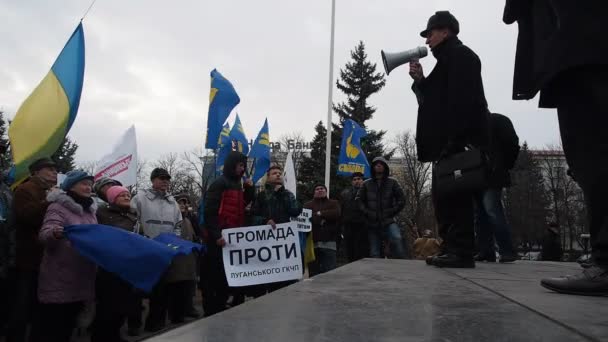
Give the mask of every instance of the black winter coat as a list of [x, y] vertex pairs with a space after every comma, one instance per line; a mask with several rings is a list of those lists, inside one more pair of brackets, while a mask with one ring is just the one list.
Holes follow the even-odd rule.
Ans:
[[395, 179], [388, 177], [389, 171], [388, 163], [382, 158], [379, 157], [374, 159], [372, 165], [379, 161], [384, 164], [385, 168], [384, 176], [380, 184], [375, 178], [373, 165], [372, 168], [372, 177], [364, 182], [361, 189], [358, 193], [357, 200], [360, 210], [364, 213], [368, 227], [378, 229], [389, 225], [395, 222], [394, 218], [405, 206], [405, 195], [400, 185]]
[[511, 186], [510, 171], [514, 166], [520, 149], [519, 140], [512, 123], [508, 117], [497, 113], [491, 113], [490, 118], [491, 132], [490, 157], [491, 165], [489, 182], [491, 187], [496, 188], [501, 188]]
[[419, 82], [415, 82], [412, 88], [416, 94], [419, 105], [417, 123], [416, 140], [419, 160], [425, 162], [437, 161], [445, 149], [461, 150], [467, 144], [479, 147], [487, 146], [489, 139], [489, 115], [486, 102], [481, 74], [481, 64], [477, 55], [456, 37], [450, 37], [433, 49], [433, 54], [437, 59], [437, 63], [431, 73]]
[[361, 210], [356, 200], [356, 198], [359, 188], [351, 187], [344, 190], [341, 194], [340, 198], [342, 219], [342, 223], [347, 224], [358, 223], [362, 223], [365, 219], [365, 215]]
[[608, 41], [605, 37], [605, 18], [608, 11], [608, 2], [601, 0], [575, 1], [568, 0], [507, 0], [502, 20], [507, 24], [518, 23], [519, 31], [514, 71], [513, 100], [531, 99], [541, 90], [539, 107], [555, 108], [559, 99], [560, 77], [564, 71], [583, 66], [599, 67], [604, 68], [608, 67]]
[[253, 225], [264, 225], [271, 219], [276, 223], [284, 223], [289, 222], [291, 217], [296, 217], [300, 215], [302, 208], [297, 202], [294, 194], [288, 190], [283, 186], [275, 191], [273, 185], [266, 185], [265, 190], [258, 195], [252, 209], [253, 213]]

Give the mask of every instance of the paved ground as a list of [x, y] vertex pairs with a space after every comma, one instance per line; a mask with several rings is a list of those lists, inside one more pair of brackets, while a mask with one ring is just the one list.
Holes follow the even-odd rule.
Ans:
[[478, 264], [476, 269], [456, 270], [438, 269], [417, 261], [366, 259], [294, 285], [209, 318], [190, 323], [147, 340], [151, 342], [172, 341], [188, 342], [243, 341], [401, 341], [527, 341], [573, 342], [578, 341], [608, 341], [608, 297], [591, 297], [559, 295], [545, 290], [538, 285], [540, 277], [561, 275], [580, 271], [576, 264], [558, 263], [520, 262], [512, 264]]

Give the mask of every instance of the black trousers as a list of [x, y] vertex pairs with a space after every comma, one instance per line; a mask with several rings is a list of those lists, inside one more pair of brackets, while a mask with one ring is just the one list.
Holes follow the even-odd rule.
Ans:
[[355, 223], [352, 222], [344, 224], [344, 228], [345, 238], [346, 244], [347, 256], [349, 262], [353, 262], [363, 258], [369, 257], [369, 245], [368, 234], [365, 222], [361, 222]]
[[571, 70], [560, 76], [560, 88], [557, 108], [561, 137], [566, 160], [575, 179], [584, 193], [588, 217], [588, 222], [591, 239], [592, 255], [596, 263], [608, 266], [608, 140], [605, 133], [608, 128], [608, 67], [588, 67]]
[[15, 291], [12, 303], [11, 315], [8, 323], [7, 332], [7, 342], [22, 342], [26, 340], [26, 333], [28, 325], [34, 320], [34, 315], [38, 310], [38, 299], [37, 295], [38, 283], [38, 272], [17, 270], [16, 277], [14, 285]]
[[168, 287], [165, 281], [161, 279], [155, 287], [149, 297], [149, 310], [145, 325], [145, 330], [150, 331], [156, 331], [162, 329], [166, 324], [169, 301], [169, 296]]
[[167, 284], [168, 296], [169, 296], [168, 309], [170, 319], [172, 323], [180, 323], [184, 321], [187, 313], [192, 307], [192, 287], [194, 280], [187, 280], [183, 281], [175, 282]]
[[475, 246], [474, 225], [474, 215], [473, 194], [460, 194], [448, 197], [441, 197], [437, 196], [436, 185], [436, 175], [433, 171], [432, 184], [432, 197], [435, 209], [435, 214], [438, 222], [439, 234], [442, 240], [441, 253], [447, 253], [456, 255], [465, 258], [472, 258], [474, 253]]
[[222, 251], [221, 247], [216, 246], [212, 243], [208, 245], [208, 252], [204, 259], [204, 265], [202, 270], [201, 278], [207, 277], [205, 281], [201, 281], [201, 286], [203, 293], [203, 307], [205, 311], [205, 316], [209, 316], [222, 311], [226, 309], [226, 305], [230, 292], [225, 274]]
[[30, 342], [69, 342], [76, 326], [76, 320], [78, 315], [84, 306], [84, 302], [71, 302], [73, 303], [50, 304], [39, 304], [36, 316], [32, 329]]
[[114, 275], [100, 268], [97, 273], [96, 284], [96, 313], [95, 318], [91, 327], [91, 342], [113, 342], [121, 340], [121, 336], [120, 331], [128, 315], [136, 309], [132, 304], [134, 293], [131, 285]]

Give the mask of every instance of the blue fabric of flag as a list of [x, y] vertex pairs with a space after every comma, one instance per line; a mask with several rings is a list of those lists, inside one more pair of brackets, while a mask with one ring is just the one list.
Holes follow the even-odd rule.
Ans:
[[82, 255], [107, 271], [112, 273], [141, 290], [151, 292], [154, 287], [168, 267], [175, 256], [183, 253], [162, 243], [122, 229], [111, 226], [96, 224], [66, 226], [64, 229], [65, 235], [75, 249]]
[[206, 251], [205, 247], [200, 244], [185, 240], [172, 233], [162, 233], [153, 239], [154, 240], [163, 244], [172, 249], [178, 252], [178, 254], [188, 255], [195, 251], [202, 252]]
[[337, 174], [340, 175], [349, 176], [356, 172], [361, 172], [367, 179], [371, 175], [369, 162], [362, 149], [360, 143], [360, 139], [366, 136], [366, 131], [362, 128], [354, 121], [350, 119], [344, 121], [342, 140], [340, 152], [338, 160], [338, 165]]
[[249, 142], [246, 136], [238, 114], [236, 116], [235, 122], [230, 132], [230, 139], [236, 142], [235, 150], [242, 153], [247, 156], [249, 152]]
[[211, 71], [211, 84], [207, 125], [207, 133], [206, 137], [205, 148], [212, 149], [218, 149], [218, 139], [221, 133], [222, 127], [229, 116], [234, 107], [240, 103], [240, 99], [232, 84], [215, 69]]

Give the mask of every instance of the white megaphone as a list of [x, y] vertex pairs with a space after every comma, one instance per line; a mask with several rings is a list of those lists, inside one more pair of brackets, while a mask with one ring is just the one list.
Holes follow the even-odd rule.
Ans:
[[413, 49], [401, 52], [393, 53], [386, 53], [381, 49], [382, 60], [384, 65], [385, 71], [387, 75], [395, 68], [403, 64], [411, 62], [427, 56], [428, 52], [426, 47], [422, 46]]

